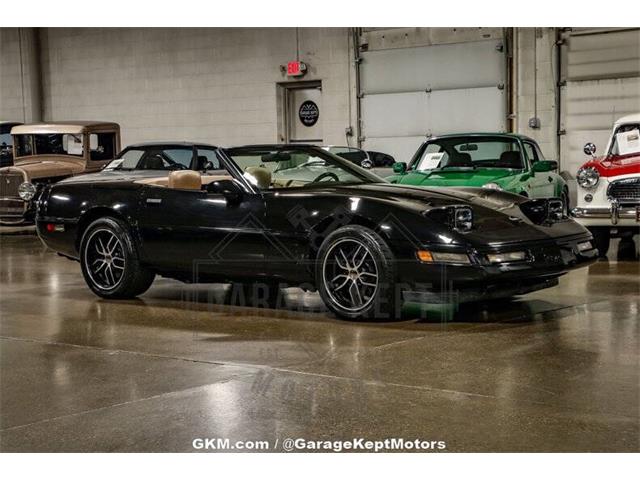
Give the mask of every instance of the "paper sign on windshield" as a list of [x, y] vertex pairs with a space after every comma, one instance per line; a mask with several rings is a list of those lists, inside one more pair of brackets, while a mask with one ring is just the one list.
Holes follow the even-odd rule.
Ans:
[[429, 170], [433, 169], [438, 168], [442, 159], [446, 152], [442, 152], [440, 153], [427, 153], [421, 160], [418, 165], [417, 170]]
[[640, 153], [640, 130], [637, 129], [626, 132], [623, 132], [616, 134], [616, 140], [618, 147], [618, 153], [621, 155], [631, 154], [636, 153]]

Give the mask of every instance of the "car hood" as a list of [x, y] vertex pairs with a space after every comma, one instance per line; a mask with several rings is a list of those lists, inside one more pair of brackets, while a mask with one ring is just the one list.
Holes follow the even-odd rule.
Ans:
[[477, 169], [451, 169], [422, 171], [412, 171], [404, 175], [397, 178], [397, 183], [402, 184], [432, 186], [460, 186], [481, 187], [486, 184], [514, 174], [514, 170], [491, 168], [479, 168]]
[[[322, 193], [334, 192], [339, 195], [362, 199], [365, 204], [369, 201], [387, 204], [389, 214], [393, 214], [396, 208], [424, 216], [430, 210], [453, 205], [467, 205], [472, 207], [474, 214], [474, 230], [464, 235], [467, 241], [480, 245], [515, 243], [521, 242], [525, 239], [531, 241], [546, 241], [553, 229], [553, 236], [566, 236], [587, 233], [584, 228], [572, 220], [563, 221], [552, 227], [545, 223], [535, 223], [524, 211], [529, 209], [524, 204], [532, 205], [545, 200], [534, 200], [504, 191], [471, 187], [459, 188], [445, 188], [441, 187], [429, 188], [394, 184], [380, 183], [353, 186], [335, 187], [324, 187]], [[496, 243], [496, 234], [499, 230], [500, 241]]]
[[637, 173], [640, 174], [640, 154], [634, 153], [636, 154], [613, 156], [607, 156], [591, 160], [583, 165], [582, 168], [591, 167], [595, 168], [602, 177], [610, 177]]
[[14, 162], [13, 166], [2, 168], [0, 172], [9, 173], [19, 173], [25, 176], [28, 180], [32, 180], [41, 178], [60, 177], [71, 176], [84, 172], [84, 162], [57, 160], [48, 160], [30, 159]]

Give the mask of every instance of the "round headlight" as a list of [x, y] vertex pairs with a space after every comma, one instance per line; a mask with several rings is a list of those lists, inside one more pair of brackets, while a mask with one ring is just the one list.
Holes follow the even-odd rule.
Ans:
[[25, 201], [30, 201], [35, 196], [36, 192], [36, 186], [29, 182], [23, 182], [18, 189], [18, 194], [21, 199]]
[[488, 183], [483, 185], [483, 188], [499, 190], [502, 190], [502, 187], [496, 183]]
[[593, 167], [586, 167], [578, 170], [577, 175], [577, 182], [580, 187], [588, 189], [596, 186], [599, 180], [600, 175], [597, 169]]

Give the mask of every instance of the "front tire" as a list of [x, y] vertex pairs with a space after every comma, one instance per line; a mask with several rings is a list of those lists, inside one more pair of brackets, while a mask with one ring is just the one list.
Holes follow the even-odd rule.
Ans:
[[96, 220], [90, 224], [83, 234], [80, 246], [80, 257], [82, 273], [87, 284], [92, 291], [100, 297], [112, 299], [120, 299], [133, 298], [145, 292], [152, 284], [155, 274], [141, 265], [133, 239], [125, 224], [113, 218], [107, 217]]
[[322, 244], [318, 253], [315, 271], [316, 284], [323, 302], [337, 316], [344, 319], [361, 320], [366, 319], [389, 320], [399, 316], [401, 304], [401, 292], [395, 292], [395, 262], [393, 254], [382, 237], [370, 229], [360, 226], [347, 226], [339, 229], [329, 235]]

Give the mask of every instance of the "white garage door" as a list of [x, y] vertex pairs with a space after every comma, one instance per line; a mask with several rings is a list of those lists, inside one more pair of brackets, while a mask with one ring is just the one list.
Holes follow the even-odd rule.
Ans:
[[587, 142], [595, 142], [599, 153], [605, 148], [612, 125], [616, 119], [629, 114], [640, 112], [640, 29], [597, 30], [575, 29], [565, 34], [562, 59], [564, 86], [562, 90], [562, 102], [561, 107], [562, 117], [561, 128], [565, 133], [561, 138], [561, 153], [562, 169], [574, 177], [577, 170], [586, 159], [582, 146]]
[[363, 148], [392, 154], [398, 161], [408, 161], [427, 136], [448, 133], [475, 131], [506, 131], [505, 62], [501, 38], [488, 40], [402, 48], [390, 48], [362, 52], [362, 61], [360, 66], [361, 102], [361, 121]]

